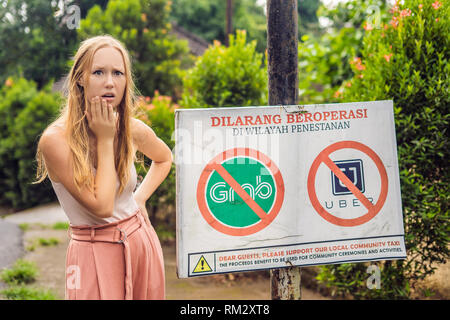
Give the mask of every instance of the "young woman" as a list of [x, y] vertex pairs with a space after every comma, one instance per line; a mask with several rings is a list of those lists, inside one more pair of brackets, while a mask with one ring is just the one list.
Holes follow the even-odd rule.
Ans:
[[[156, 136], [153, 130], [141, 121], [132, 117], [136, 99], [129, 54], [122, 44], [111, 36], [98, 36], [83, 41], [76, 54], [66, 82], [67, 91], [67, 102], [60, 115], [43, 133], [40, 139], [37, 154], [39, 183], [48, 175], [60, 203], [70, 222], [70, 239], [66, 259], [66, 299], [165, 299], [165, 283], [162, 250], [156, 234], [150, 223], [145, 206], [146, 201], [167, 176], [171, 168], [172, 158], [171, 151], [165, 143]], [[137, 149], [153, 161], [143, 181], [136, 190], [137, 178], [134, 163]]]

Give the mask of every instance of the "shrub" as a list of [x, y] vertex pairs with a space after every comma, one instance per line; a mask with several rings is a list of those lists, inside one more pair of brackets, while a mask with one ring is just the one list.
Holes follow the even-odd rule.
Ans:
[[183, 81], [183, 90], [181, 105], [186, 107], [199, 108], [260, 105], [267, 105], [267, 71], [264, 67], [263, 55], [259, 53], [255, 50], [256, 44], [256, 40], [246, 44], [246, 35], [245, 31], [237, 31], [236, 36], [230, 35], [229, 47], [225, 47], [217, 41], [205, 51], [204, 55], [198, 59], [194, 67], [186, 72]]
[[449, 108], [450, 104], [449, 85], [450, 68], [448, 63], [449, 55], [449, 42], [448, 31], [450, 27], [449, 2], [432, 0], [405, 0], [403, 6], [397, 3], [392, 9], [392, 20], [380, 29], [374, 29], [365, 37], [361, 58], [357, 57], [350, 62], [356, 76], [339, 91], [343, 101], [359, 101], [393, 99], [397, 139], [405, 232], [405, 240], [408, 256], [406, 260], [384, 262], [380, 264], [381, 272], [381, 290], [367, 290], [365, 284], [367, 277], [364, 264], [343, 265], [339, 266], [334, 265], [323, 267], [320, 278], [336, 288], [336, 293], [351, 294], [358, 298], [409, 298], [417, 281], [425, 278], [434, 272], [437, 263], [445, 263], [449, 256], [449, 185], [450, 169]]
[[322, 18], [327, 19], [333, 24], [325, 28], [321, 36], [303, 35], [298, 45], [299, 65], [299, 87], [300, 103], [325, 103], [338, 102], [335, 92], [343, 83], [353, 77], [352, 67], [346, 62], [352, 57], [360, 54], [364, 35], [372, 29], [378, 27], [384, 21], [388, 20], [385, 1], [377, 0], [352, 0], [338, 3], [336, 7], [332, 8], [322, 5], [317, 12]]
[[41, 91], [37, 91], [35, 83], [24, 79], [13, 79], [9, 78], [0, 93], [0, 204], [8, 206], [18, 210], [28, 208], [37, 204], [49, 202], [56, 199], [50, 184], [38, 185], [30, 184], [34, 179], [35, 166], [34, 161], [39, 136], [48, 125], [56, 116], [61, 102], [59, 93], [51, 93], [51, 82]]
[[[4, 83], [9, 76], [23, 77], [36, 82], [39, 89], [43, 87], [52, 79], [59, 79], [67, 70], [66, 62], [68, 57], [72, 52], [76, 44], [76, 31], [67, 27], [66, 21], [67, 15], [63, 18], [60, 1], [36, 0], [11, 0], [2, 2], [0, 9], [0, 83]], [[64, 6], [68, 8], [69, 2], [65, 1]]]

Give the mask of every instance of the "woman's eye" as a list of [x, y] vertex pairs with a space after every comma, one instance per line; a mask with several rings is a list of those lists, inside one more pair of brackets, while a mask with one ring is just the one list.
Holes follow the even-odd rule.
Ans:
[[[99, 75], [103, 72], [101, 70], [97, 70], [93, 72], [93, 74], [98, 75]], [[117, 75], [122, 75], [124, 74], [120, 71], [115, 71], [114, 74]]]

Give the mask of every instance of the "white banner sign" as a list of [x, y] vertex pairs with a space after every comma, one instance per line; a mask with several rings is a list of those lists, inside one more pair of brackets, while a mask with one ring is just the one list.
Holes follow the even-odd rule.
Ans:
[[199, 109], [180, 109], [176, 111], [175, 148], [177, 191], [177, 267], [179, 278], [230, 272], [298, 266], [406, 258], [392, 101], [377, 101], [339, 104], [317, 105]]

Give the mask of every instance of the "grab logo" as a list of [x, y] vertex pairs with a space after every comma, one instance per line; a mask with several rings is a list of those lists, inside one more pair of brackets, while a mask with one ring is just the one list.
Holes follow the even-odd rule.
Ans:
[[280, 171], [273, 161], [261, 152], [250, 148], [235, 148], [223, 152], [212, 159], [205, 167], [200, 177], [197, 189], [197, 201], [201, 214], [208, 224], [218, 231], [228, 235], [238, 236], [249, 235], [264, 229], [275, 219], [281, 207], [284, 196], [284, 183]]
[[[261, 176], [257, 174], [256, 179], [256, 187], [249, 183], [244, 183], [242, 186], [243, 189], [247, 191], [247, 192], [254, 201], [257, 197], [261, 199], [267, 199], [271, 197], [273, 193], [273, 188], [271, 183], [265, 182], [261, 182]], [[213, 202], [218, 203], [222, 203], [227, 201], [231, 203], [235, 201], [235, 190], [231, 187], [227, 188], [227, 184], [224, 182], [217, 182], [211, 187], [210, 192], [210, 197]]]

